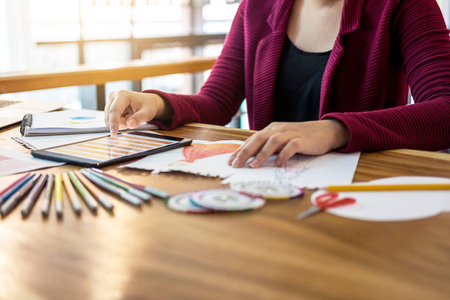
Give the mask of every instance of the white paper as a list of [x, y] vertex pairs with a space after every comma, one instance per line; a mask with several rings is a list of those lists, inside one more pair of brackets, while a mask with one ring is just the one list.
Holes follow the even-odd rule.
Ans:
[[[356, 199], [356, 204], [329, 209], [325, 211], [333, 214], [344, 217], [362, 220], [373, 221], [404, 221], [425, 218], [434, 216], [444, 212], [450, 212], [450, 191], [446, 190], [438, 190], [422, 191], [417, 190], [413, 191], [385, 191], [351, 192], [340, 192], [338, 197], [352, 197]], [[395, 177], [376, 180], [369, 182], [375, 184], [389, 184], [450, 183], [449, 178], [408, 176], [409, 177]], [[317, 196], [325, 192], [323, 191], [317, 191], [310, 197], [313, 204]]]
[[254, 181], [254, 180], [275, 182], [289, 184], [303, 188], [314, 188], [332, 185], [351, 184], [361, 152], [346, 154], [331, 152], [326, 154], [318, 156], [314, 156], [296, 155], [289, 160], [285, 167], [275, 167], [274, 162], [276, 157], [274, 155], [260, 167], [255, 169], [247, 167], [235, 169], [232, 175], [221, 182], [224, 184], [229, 184], [236, 182]]
[[60, 162], [55, 162], [32, 157], [31, 155], [19, 153], [12, 151], [0, 149], [0, 176], [8, 175], [13, 174], [34, 170], [58, 166], [65, 164]]
[[[232, 151], [226, 154], [214, 155], [214, 151], [210, 152], [210, 156], [203, 158], [199, 158], [192, 162], [185, 162], [185, 157], [183, 154], [184, 149], [175, 149], [170, 151], [149, 156], [145, 158], [123, 166], [124, 167], [148, 170], [153, 170], [153, 173], [178, 171], [206, 176], [225, 178], [221, 184], [226, 184], [234, 182], [253, 181], [266, 181], [290, 184], [300, 187], [315, 188], [321, 186], [343, 184], [351, 184], [359, 158], [360, 153], [342, 154], [334, 152], [319, 156], [311, 156], [297, 155], [290, 159], [285, 167], [279, 168], [274, 166], [275, 157], [271, 157], [262, 167], [253, 169], [247, 166], [242, 168], [234, 168], [228, 165], [227, 161]], [[231, 140], [212, 142], [196, 140], [192, 144], [214, 145], [235, 144], [235, 148], [244, 143], [241, 141], [231, 141]]]
[[[41, 134], [44, 135], [58, 134], [77, 133], [110, 132], [109, 131], [104, 122], [104, 111], [92, 110], [80, 109], [82, 110], [69, 110], [35, 114], [32, 115], [32, 122], [31, 127], [25, 127], [25, 135]], [[158, 128], [154, 125], [145, 123], [134, 129], [135, 130], [153, 129]]]

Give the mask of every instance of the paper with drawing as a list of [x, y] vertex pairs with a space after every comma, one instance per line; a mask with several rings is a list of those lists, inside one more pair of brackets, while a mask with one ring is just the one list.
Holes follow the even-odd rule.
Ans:
[[181, 149], [176, 149], [166, 152], [150, 156], [132, 163], [122, 166], [130, 168], [150, 170], [154, 173], [178, 171], [206, 176], [225, 178], [222, 183], [225, 184], [243, 181], [265, 181], [289, 183], [301, 187], [313, 188], [331, 185], [351, 183], [359, 158], [360, 153], [342, 154], [334, 152], [319, 156], [311, 156], [295, 155], [284, 167], [278, 168], [274, 166], [275, 157], [271, 157], [261, 168], [253, 169], [248, 167], [234, 168], [227, 164], [228, 156], [237, 149], [244, 142], [229, 140], [210, 142], [195, 139], [191, 145]]

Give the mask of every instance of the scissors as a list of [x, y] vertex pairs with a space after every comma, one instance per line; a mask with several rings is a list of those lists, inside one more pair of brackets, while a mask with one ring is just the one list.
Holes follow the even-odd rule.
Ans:
[[328, 208], [338, 207], [340, 206], [352, 204], [356, 202], [356, 199], [350, 197], [340, 198], [338, 193], [334, 192], [330, 192], [321, 195], [316, 198], [315, 205], [309, 208], [297, 216], [297, 220], [301, 220], [318, 213]]

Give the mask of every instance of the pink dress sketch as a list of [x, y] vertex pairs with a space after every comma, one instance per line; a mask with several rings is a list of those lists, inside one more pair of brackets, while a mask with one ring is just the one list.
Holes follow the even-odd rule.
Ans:
[[239, 144], [227, 143], [203, 144], [192, 143], [192, 144], [188, 146], [183, 148], [182, 153], [185, 159], [179, 161], [184, 162], [193, 163], [195, 160], [210, 157], [224, 154], [231, 153], [238, 149], [240, 145]]

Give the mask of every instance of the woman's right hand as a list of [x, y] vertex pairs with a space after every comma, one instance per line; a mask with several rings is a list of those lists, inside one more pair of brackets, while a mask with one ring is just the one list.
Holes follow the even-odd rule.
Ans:
[[159, 95], [152, 93], [142, 93], [123, 90], [113, 92], [109, 95], [105, 109], [105, 124], [109, 129], [112, 137], [117, 135], [118, 131], [124, 129], [128, 128], [132, 129], [146, 122], [156, 119], [162, 121], [168, 121], [172, 118], [173, 111], [169, 103], [168, 103]]

